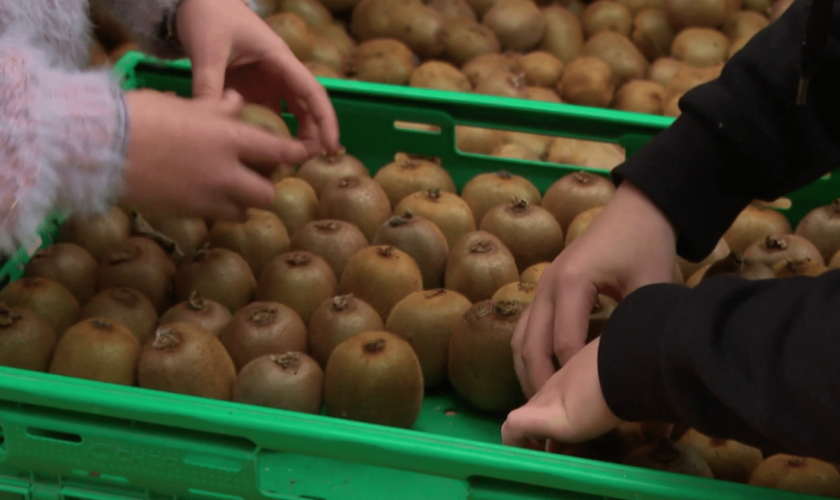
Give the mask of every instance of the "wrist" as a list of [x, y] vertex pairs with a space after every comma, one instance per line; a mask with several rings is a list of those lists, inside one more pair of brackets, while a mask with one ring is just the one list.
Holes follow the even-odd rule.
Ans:
[[677, 229], [666, 215], [650, 198], [644, 191], [628, 180], [623, 180], [619, 186], [608, 205], [607, 210], [612, 206], [612, 210], [621, 213], [630, 218], [629, 222], [637, 222], [641, 228], [650, 229], [666, 237], [675, 249], [677, 240]]

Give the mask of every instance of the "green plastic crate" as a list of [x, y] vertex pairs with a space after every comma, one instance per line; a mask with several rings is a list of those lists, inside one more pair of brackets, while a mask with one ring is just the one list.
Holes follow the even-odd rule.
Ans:
[[[0, 500], [242, 499], [319, 500], [598, 500], [804, 499], [813, 497], [500, 446], [499, 428], [504, 415], [486, 415], [470, 409], [446, 388], [428, 394], [415, 429], [405, 430], [93, 382], [0, 367]], [[324, 79], [343, 127], [342, 143], [373, 170], [389, 162], [397, 151], [439, 156], [460, 188], [472, 175], [504, 168], [531, 178], [541, 190], [576, 168], [463, 154], [455, 150], [453, 126], [457, 123], [616, 142], [633, 152], [669, 123], [669, 119], [604, 110]], [[147, 87], [189, 95], [189, 66], [182, 62], [163, 64], [130, 52], [116, 67], [125, 77], [125, 88]], [[827, 178], [792, 195], [793, 209], [786, 212], [793, 221], [808, 209], [832, 199], [834, 179]], [[19, 252], [0, 271], [0, 278], [6, 283], [19, 277], [32, 249]], [[394, 120], [437, 124], [440, 135], [395, 129]], [[51, 244], [59, 220], [52, 218], [42, 228], [43, 244]]]

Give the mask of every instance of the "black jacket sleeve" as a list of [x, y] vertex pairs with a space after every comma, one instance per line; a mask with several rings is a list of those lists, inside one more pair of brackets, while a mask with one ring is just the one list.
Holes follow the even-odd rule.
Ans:
[[777, 280], [748, 281], [738, 277], [722, 276], [711, 278], [693, 289], [671, 284], [648, 285], [627, 296], [616, 309], [602, 335], [598, 355], [600, 383], [608, 405], [618, 417], [630, 421], [682, 421], [711, 436], [736, 439], [755, 446], [840, 462], [840, 293], [840, 271], [831, 271], [817, 278], [796, 277]]
[[792, 5], [781, 18], [760, 32], [726, 64], [719, 78], [689, 91], [680, 101], [682, 116], [612, 173], [617, 184], [626, 179], [639, 186], [666, 215], [678, 230], [678, 253], [689, 260], [698, 261], [706, 256], [743, 208], [754, 199], [772, 200], [807, 184], [837, 167], [840, 162], [840, 28], [840, 1], [834, 5], [829, 33], [820, 59], [811, 79], [806, 104], [799, 106], [796, 102], [800, 73], [800, 51], [804, 41], [811, 0], [799, 0]]

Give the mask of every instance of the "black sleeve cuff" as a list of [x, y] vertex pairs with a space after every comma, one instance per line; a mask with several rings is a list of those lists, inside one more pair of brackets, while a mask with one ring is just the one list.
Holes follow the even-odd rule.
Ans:
[[738, 215], [753, 200], [746, 191], [750, 183], [743, 179], [745, 169], [738, 166], [739, 154], [713, 133], [710, 124], [704, 123], [684, 112], [671, 126], [657, 136], [622, 165], [612, 171], [613, 180], [617, 185], [626, 179], [640, 188], [662, 211], [677, 230], [677, 254], [690, 261], [698, 262], [708, 255]]
[[629, 295], [621, 302], [613, 313], [601, 336], [598, 357], [598, 368], [600, 383], [607, 405], [616, 416], [627, 421], [661, 421], [672, 422], [681, 420], [665, 388], [663, 371], [660, 360], [662, 339], [672, 313], [689, 290], [681, 286], [666, 284], [644, 286]]

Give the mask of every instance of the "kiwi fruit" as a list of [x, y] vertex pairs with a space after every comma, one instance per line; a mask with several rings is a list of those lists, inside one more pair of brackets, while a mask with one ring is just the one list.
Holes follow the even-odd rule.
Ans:
[[144, 346], [137, 368], [138, 385], [143, 388], [220, 400], [230, 400], [237, 374], [233, 361], [218, 338], [213, 334], [194, 324], [181, 322], [168, 324], [160, 327], [155, 334], [155, 338]]
[[[530, 100], [554, 103], [563, 103], [556, 91], [543, 87], [530, 86], [525, 88], [523, 95], [524, 98]], [[539, 161], [538, 156], [532, 161]]]
[[664, 11], [672, 27], [676, 30], [680, 30], [687, 27], [701, 27], [716, 28], [723, 24], [729, 13], [727, 0], [664, 0]]
[[730, 59], [739, 51], [749, 42], [750, 38], [744, 37], [733, 40], [730, 46], [728, 54], [727, 59]]
[[686, 66], [682, 61], [669, 57], [660, 57], [653, 62], [649, 68], [647, 78], [648, 79], [657, 83], [667, 89], [671, 81], [678, 72]]
[[631, 112], [661, 115], [664, 111], [664, 99], [665, 91], [664, 87], [655, 82], [646, 80], [634, 80], [626, 83], [616, 92], [611, 107], [618, 110]]
[[599, 337], [606, 326], [611, 315], [617, 306], [617, 302], [610, 297], [602, 294], [598, 294], [591, 310], [590, 315], [587, 338], [587, 343]]
[[686, 444], [674, 443], [667, 439], [662, 439], [657, 442], [635, 450], [624, 460], [624, 464], [639, 467], [656, 470], [702, 477], [713, 478], [712, 470], [698, 451]]
[[761, 240], [757, 241], [750, 245], [744, 252], [744, 257], [766, 265], [771, 268], [780, 261], [788, 259], [804, 260], [809, 259], [816, 263], [825, 264], [823, 257], [817, 248], [809, 241], [803, 237], [791, 234], [772, 234]]
[[397, 153], [393, 161], [380, 169], [373, 178], [384, 190], [392, 207], [396, 207], [405, 197], [422, 190], [437, 188], [444, 192], [455, 193], [456, 189], [454, 182], [450, 174], [437, 163], [419, 158], [414, 158], [402, 153]]
[[448, 375], [453, 387], [458, 394], [471, 405], [481, 410], [489, 412], [506, 412], [522, 404], [525, 400], [514, 369], [511, 341], [518, 320], [526, 306], [516, 302], [494, 302], [490, 300], [484, 300], [473, 305], [456, 324], [450, 342], [448, 364]]
[[355, 47], [356, 43], [343, 26], [333, 21], [332, 23], [312, 26], [313, 34], [317, 37], [326, 39], [338, 46], [344, 56], [348, 57], [352, 52]]
[[708, 264], [700, 268], [692, 274], [685, 281], [685, 285], [689, 288], [693, 288], [702, 282], [706, 279], [721, 275], [738, 276], [745, 279], [754, 280], [772, 279], [776, 277], [775, 273], [770, 266], [752, 259], [747, 259], [737, 251], [731, 251], [727, 256], [710, 264]]
[[422, 370], [425, 389], [436, 387], [446, 381], [447, 369], [449, 346], [453, 330], [464, 314], [473, 305], [466, 297], [454, 291], [438, 288], [433, 290], [417, 291], [407, 296], [395, 305], [385, 322], [385, 329], [403, 338], [411, 345], [419, 360]]
[[724, 64], [704, 67], [693, 67], [686, 64], [674, 75], [669, 83], [666, 87], [666, 103], [675, 97], [684, 94], [695, 87], [708, 82], [718, 77]]
[[408, 254], [393, 246], [387, 245], [378, 245], [365, 248], [356, 253], [347, 263], [339, 281], [339, 294], [352, 294], [371, 305], [380, 315], [384, 322], [388, 315], [395, 304], [411, 293], [423, 289], [422, 273], [414, 259]]
[[340, 277], [346, 264], [354, 254], [368, 245], [368, 240], [358, 227], [349, 222], [338, 220], [319, 220], [308, 223], [295, 233], [291, 241], [291, 248], [295, 251], [307, 251], [319, 256], [327, 262], [336, 276]]
[[311, 59], [314, 35], [305, 21], [297, 14], [290, 12], [279, 12], [268, 17], [264, 20], [268, 25], [286, 44], [297, 59], [304, 61]]
[[416, 0], [362, 0], [352, 12], [351, 23], [351, 33], [359, 40], [363, 42], [379, 38], [393, 38], [393, 30], [391, 26], [391, 14], [396, 10], [406, 5], [420, 3]]
[[334, 13], [343, 12], [351, 10], [356, 7], [360, 4], [359, 0], [319, 0], [321, 4], [325, 6], [329, 10]]
[[547, 267], [551, 265], [551, 262], [540, 262], [542, 263], [535, 264], [529, 267], [522, 272], [520, 278], [520, 282], [530, 284], [537, 285], [543, 273]]
[[362, 231], [368, 241], [372, 240], [382, 223], [387, 220], [391, 212], [391, 206], [387, 195], [380, 185], [370, 177], [354, 176], [348, 176], [335, 181], [326, 187], [320, 196], [319, 218], [343, 220], [352, 223]]
[[716, 29], [706, 28], [688, 28], [676, 34], [671, 49], [671, 56], [691, 66], [698, 67], [706, 67], [724, 63], [728, 57], [730, 41], [726, 36]]
[[348, 74], [360, 80], [364, 81], [397, 85], [405, 85], [409, 82], [411, 75], [417, 66], [417, 60], [407, 45], [399, 40], [387, 38], [381, 38], [366, 41], [358, 45], [349, 59]]
[[678, 443], [687, 445], [699, 452], [712, 471], [714, 478], [722, 480], [745, 483], [749, 480], [750, 476], [762, 461], [763, 457], [760, 450], [733, 440], [713, 438], [705, 435], [694, 429], [690, 429], [679, 439]]
[[533, 302], [536, 295], [537, 285], [532, 283], [527, 283], [520, 281], [509, 283], [501, 287], [492, 295], [491, 300], [495, 302], [515, 302], [527, 305]]
[[239, 119], [248, 124], [260, 128], [269, 133], [276, 135], [287, 137], [291, 137], [291, 133], [287, 125], [280, 115], [273, 110], [263, 105], [252, 103], [245, 103], [238, 115]]
[[497, 53], [501, 50], [501, 45], [495, 33], [489, 28], [472, 20], [461, 18], [448, 20], [445, 26], [444, 37], [444, 57], [457, 66], [461, 66], [482, 55]]
[[360, 333], [344, 341], [333, 350], [326, 367], [324, 377], [324, 401], [327, 414], [334, 417], [402, 428], [411, 428], [419, 415], [424, 394], [422, 369], [417, 356], [409, 343], [394, 334], [383, 331], [369, 331]]
[[546, 23], [539, 9], [532, 0], [505, 0], [492, 7], [483, 17], [482, 22], [495, 33], [501, 45], [502, 49], [523, 52], [534, 48], [541, 42], [546, 27]]
[[411, 211], [407, 211], [401, 216], [393, 216], [382, 225], [372, 241], [372, 245], [389, 245], [401, 250], [412, 257], [421, 271], [423, 289], [440, 288], [443, 284], [444, 274], [449, 252], [449, 248], [445, 235], [433, 222], [421, 217], [415, 217]]
[[774, 0], [743, 0], [743, 8], [746, 10], [750, 10], [755, 11], [761, 13], [768, 13], [771, 6], [774, 2]]
[[436, 10], [420, 2], [412, 2], [401, 6], [392, 11], [389, 16], [391, 36], [402, 41], [415, 55], [424, 60], [440, 56], [445, 51], [445, 18]]
[[[315, 77], [334, 78], [341, 78], [344, 76], [337, 72], [330, 66], [320, 62], [314, 61], [309, 61], [303, 64]], [[276, 177], [271, 177], [276, 183], [286, 177], [292, 177], [292, 175], [281, 176]], [[277, 171], [283, 174], [286, 172]]]
[[65, 330], [75, 323], [80, 311], [79, 302], [69, 290], [59, 283], [46, 278], [36, 277], [26, 277], [13, 282], [0, 291], [0, 303], [4, 303], [7, 307], [28, 309], [47, 322], [52, 328], [55, 334], [59, 338], [64, 334]]
[[701, 268], [705, 266], [710, 265], [726, 257], [730, 254], [731, 250], [725, 239], [721, 238], [716, 245], [712, 252], [699, 262], [691, 262], [681, 257], [677, 258], [682, 274], [685, 276], [690, 276], [696, 272]]
[[562, 61], [551, 53], [544, 51], [534, 51], [519, 58], [519, 65], [524, 75], [524, 81], [526, 85], [539, 87], [554, 88], [559, 82], [563, 73], [564, 65]]
[[480, 174], [472, 178], [462, 189], [462, 198], [470, 207], [475, 218], [476, 224], [480, 223], [488, 212], [498, 204], [507, 203], [515, 197], [526, 202], [530, 205], [541, 205], [541, 195], [536, 186], [524, 177], [504, 171], [490, 173]]
[[191, 258], [198, 251], [205, 239], [209, 231], [206, 222], [202, 219], [198, 217], [176, 217], [171, 215], [151, 213], [143, 216], [148, 223], [157, 231], [172, 239], [178, 246], [183, 253], [183, 258]]
[[787, 10], [792, 4], [795, 0], [777, 0], [769, 7], [769, 21], [772, 23], [779, 19]]
[[647, 59], [628, 37], [612, 31], [602, 31], [589, 38], [582, 49], [582, 56], [595, 57], [609, 64], [613, 76], [617, 79], [619, 83], [637, 79], [643, 79], [648, 70], [649, 64]]
[[505, 142], [505, 133], [499, 130], [468, 126], [456, 125], [455, 129], [456, 135], [456, 145], [457, 149], [463, 152], [476, 154], [487, 155], [491, 154], [494, 149]]
[[253, 360], [263, 355], [273, 353], [298, 352], [307, 353], [308, 346], [306, 326], [297, 312], [284, 304], [273, 302], [254, 302], [239, 310], [218, 336], [233, 361], [237, 371]]
[[337, 290], [337, 278], [329, 264], [322, 258], [310, 252], [304, 251], [293, 251], [281, 255], [274, 259], [266, 268], [258, 280], [256, 292], [256, 300], [278, 302], [290, 307], [297, 312], [305, 324], [308, 324], [312, 314], [323, 301], [335, 295]]
[[369, 172], [365, 165], [355, 157], [341, 151], [333, 155], [322, 154], [311, 158], [302, 164], [298, 172], [298, 178], [308, 183], [314, 190], [319, 198], [325, 188], [344, 177], [353, 176], [361, 177], [370, 176]]
[[524, 83], [524, 74], [520, 73], [511, 73], [503, 71], [498, 71], [488, 75], [483, 79], [479, 81], [475, 88], [475, 92], [479, 94], [492, 95], [501, 97], [518, 98], [525, 98], [526, 94], [526, 87]]
[[757, 12], [747, 10], [737, 12], [728, 17], [723, 26], [723, 31], [730, 40], [734, 41], [740, 39], [748, 39], [769, 25], [768, 19], [763, 15]]
[[633, 24], [633, 19], [629, 10], [626, 6], [616, 1], [608, 0], [596, 0], [588, 5], [584, 10], [581, 20], [585, 36], [589, 38], [603, 31], [613, 31], [629, 37]]
[[136, 384], [136, 370], [141, 350], [140, 343], [127, 327], [117, 322], [99, 318], [89, 318], [70, 327], [58, 341], [55, 347], [49, 369], [49, 373], [128, 386]]
[[311, 61], [323, 64], [332, 69], [337, 75], [342, 76], [347, 72], [348, 55], [344, 54], [341, 47], [336, 43], [329, 39], [319, 36], [314, 36], [311, 52]]
[[723, 236], [731, 249], [743, 253], [754, 242], [762, 240], [771, 234], [788, 234], [792, 232], [790, 224], [786, 217], [777, 211], [769, 208], [764, 208], [749, 204], [738, 216]]
[[640, 12], [652, 8], [661, 9], [663, 8], [664, 0], [618, 0], [618, 2], [626, 6], [632, 15], [636, 15]]
[[554, 215], [563, 230], [567, 231], [573, 219], [582, 212], [590, 208], [606, 205], [615, 191], [615, 186], [608, 179], [586, 171], [578, 171], [563, 177], [551, 185], [546, 192], [543, 201], [542, 206]]
[[495, 206], [483, 217], [479, 230], [495, 235], [510, 251], [520, 272], [537, 263], [554, 260], [564, 247], [564, 239], [563, 232], [558, 222], [550, 212], [542, 207], [530, 205], [526, 200], [514, 198], [510, 203]]
[[114, 247], [102, 256], [97, 273], [97, 289], [101, 291], [111, 288], [124, 287], [131, 288], [145, 295], [150, 299], [158, 313], [162, 313], [171, 305], [172, 299], [173, 280], [176, 268], [173, 262], [158, 244], [146, 237], [130, 237], [122, 243]]
[[786, 454], [776, 454], [768, 457], [759, 464], [749, 477], [748, 484], [756, 486], [813, 495], [826, 498], [840, 498], [840, 474], [834, 466], [826, 462], [812, 458], [808, 458]]
[[81, 309], [79, 320], [98, 318], [118, 323], [126, 327], [137, 339], [141, 346], [153, 337], [158, 321], [158, 315], [154, 305], [148, 297], [133, 289], [125, 287], [106, 289], [95, 296]]
[[306, 181], [297, 177], [290, 177], [275, 183], [275, 195], [272, 212], [280, 218], [284, 225], [288, 235], [294, 235], [296, 231], [308, 223], [317, 220], [319, 209], [319, 200], [314, 188]]
[[542, 9], [542, 13], [545, 25], [543, 38], [538, 45], [538, 49], [553, 54], [567, 66], [580, 56], [584, 43], [583, 28], [579, 19], [575, 14], [562, 6], [554, 4]]
[[[462, 70], [472, 84], [476, 87], [490, 77], [497, 74], [510, 75], [517, 75], [521, 73], [519, 63], [520, 56], [512, 52], [506, 52], [504, 53], [488, 53], [477, 56], [463, 65]], [[520, 87], [524, 84], [524, 77], [519, 85]]]
[[274, 213], [266, 210], [250, 208], [247, 213], [247, 218], [246, 222], [217, 221], [209, 232], [207, 240], [212, 247], [229, 249], [241, 255], [249, 265], [254, 276], [259, 276], [267, 264], [276, 256], [289, 250], [290, 240], [287, 230], [281, 219]]
[[73, 243], [59, 243], [40, 249], [32, 256], [25, 269], [24, 277], [40, 277], [52, 280], [65, 286], [77, 299], [80, 304], [84, 304], [94, 295], [96, 288], [96, 281], [97, 261], [85, 248]]
[[227, 308], [229, 312], [234, 313], [249, 303], [254, 295], [256, 283], [253, 273], [244, 258], [235, 252], [224, 248], [210, 248], [206, 246], [197, 252], [193, 258], [183, 264], [178, 270], [175, 280], [175, 296], [178, 301], [186, 301], [195, 292], [202, 298], [216, 302]]
[[604, 206], [597, 206], [585, 210], [581, 212], [573, 218], [566, 233], [564, 245], [567, 247], [588, 228], [592, 222], [603, 210]]
[[168, 310], [160, 318], [160, 326], [175, 323], [191, 323], [217, 336], [228, 324], [232, 318], [231, 312], [224, 306], [214, 301], [203, 298], [194, 290], [186, 301], [177, 304]]
[[661, 9], [654, 8], [650, 8], [637, 13], [633, 21], [633, 27], [630, 38], [643, 54], [650, 60], [654, 60], [661, 57], [666, 56], [670, 53], [675, 34], [669, 23], [665, 14]]
[[607, 107], [613, 99], [616, 85], [616, 79], [610, 65], [597, 57], [589, 57], [583, 56], [567, 64], [560, 82], [557, 87], [558, 93], [563, 101], [568, 103], [594, 107]]
[[378, 312], [366, 302], [349, 294], [329, 298], [322, 302], [312, 315], [310, 320], [308, 334], [310, 355], [318, 362], [321, 367], [325, 367], [332, 351], [337, 345], [359, 333], [367, 331], [377, 331], [385, 329], [383, 320]]
[[471, 21], [476, 21], [477, 17], [475, 12], [466, 0], [431, 0], [428, 4], [428, 6], [436, 10], [447, 22], [454, 19], [463, 19]]
[[43, 372], [48, 369], [57, 340], [54, 330], [46, 321], [30, 310], [17, 307], [10, 307], [0, 302], [0, 366]]
[[323, 386], [323, 371], [313, 359], [304, 353], [294, 352], [287, 352], [282, 354], [267, 354], [252, 361], [242, 368], [238, 375], [232, 391], [232, 401], [241, 403], [278, 409], [319, 415], [321, 409]]
[[840, 248], [840, 199], [836, 199], [830, 204], [818, 207], [810, 211], [797, 225], [795, 234], [811, 241], [818, 249], [827, 263]]
[[772, 270], [777, 278], [785, 278], [795, 276], [817, 277], [823, 274], [829, 270], [824, 264], [813, 261], [807, 258], [803, 259], [798, 259], [797, 258], [780, 261], [773, 265]]
[[556, 137], [552, 141], [546, 154], [546, 160], [550, 162], [606, 170], [611, 170], [625, 161], [625, 152], [619, 145], [594, 141], [589, 141], [560, 137]]
[[58, 243], [74, 243], [86, 249], [97, 259], [108, 250], [130, 237], [131, 223], [128, 215], [117, 206], [111, 205], [104, 213], [90, 216], [72, 215], [65, 220], [59, 228], [57, 238]]
[[429, 61], [422, 64], [413, 71], [408, 84], [413, 87], [426, 88], [449, 91], [464, 92], [471, 92], [472, 86], [464, 74], [454, 66], [446, 62], [440, 61]]
[[473, 231], [461, 237], [450, 250], [444, 281], [446, 289], [457, 291], [475, 303], [491, 298], [494, 292], [504, 285], [519, 280], [519, 275], [514, 257], [511, 253], [497, 237], [485, 231]]
[[505, 158], [519, 159], [533, 161], [540, 161], [540, 158], [529, 149], [522, 145], [511, 143], [503, 144], [499, 146], [492, 152], [491, 156]]
[[295, 14], [305, 22], [307, 26], [312, 27], [331, 23], [333, 19], [331, 12], [318, 0], [276, 0], [276, 11]]
[[544, 159], [547, 153], [550, 144], [552, 140], [551, 136], [540, 135], [521, 132], [508, 132], [505, 136], [506, 143], [520, 145], [530, 150], [537, 158]]
[[413, 215], [430, 220], [441, 229], [446, 238], [450, 252], [456, 241], [466, 234], [476, 229], [476, 223], [474, 215], [468, 204], [461, 198], [453, 193], [449, 193], [436, 188], [415, 193], [404, 198], [397, 206], [394, 211], [395, 215], [400, 215], [409, 210]]

